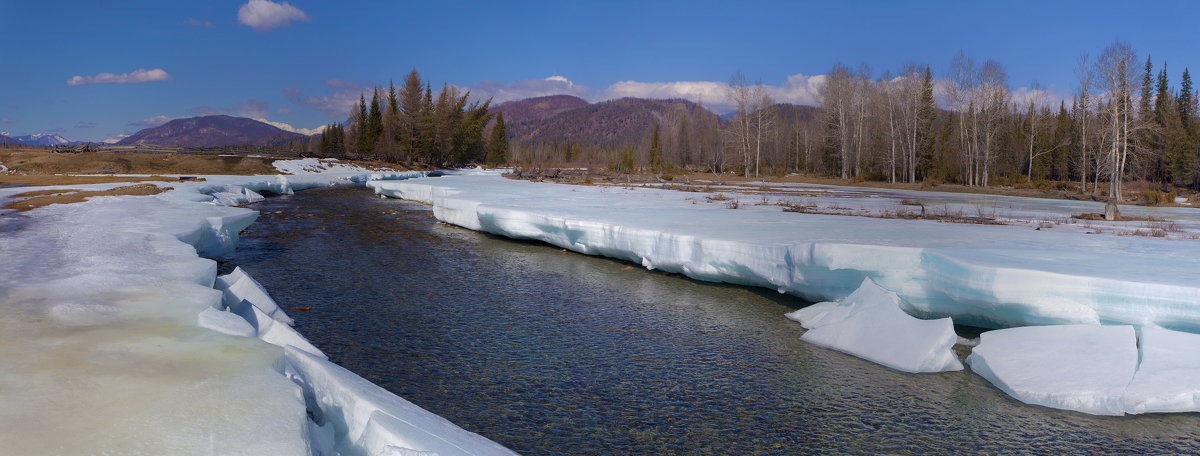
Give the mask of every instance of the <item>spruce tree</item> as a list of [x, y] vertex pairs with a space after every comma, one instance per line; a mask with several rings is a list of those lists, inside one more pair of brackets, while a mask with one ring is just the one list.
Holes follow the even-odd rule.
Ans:
[[427, 82], [418, 116], [416, 125], [417, 146], [418, 156], [422, 158], [427, 164], [440, 164], [440, 157], [435, 155], [435, 148], [434, 139], [435, 133], [434, 110], [434, 106], [431, 89]]
[[360, 91], [360, 99], [357, 119], [355, 119], [354, 127], [355, 135], [355, 152], [359, 154], [365, 153], [370, 150], [371, 144], [369, 141], [367, 123], [368, 116], [367, 105], [363, 94]]
[[421, 158], [419, 129], [417, 125], [421, 114], [423, 96], [422, 85], [419, 73], [414, 68], [406, 77], [404, 86], [401, 92], [400, 102], [401, 110], [399, 118], [396, 141], [411, 158]]
[[918, 136], [917, 140], [918, 148], [915, 167], [916, 171], [913, 180], [924, 179], [929, 173], [933, 165], [935, 135], [934, 124], [937, 114], [931, 70], [928, 66], [925, 66], [922, 84], [921, 100], [918, 115]]
[[486, 161], [491, 166], [496, 166], [504, 164], [508, 161], [508, 151], [509, 147], [506, 129], [503, 114], [501, 113], [497, 115], [495, 124], [493, 126], [487, 148], [487, 156]]
[[1146, 62], [1141, 84], [1139, 111], [1139, 116], [1143, 119], [1147, 119], [1151, 111], [1151, 105], [1150, 103], [1152, 91], [1152, 72], [1153, 68], [1151, 59], [1148, 55]]
[[379, 89], [377, 88], [373, 90], [373, 97], [371, 101], [370, 108], [366, 124], [366, 143], [368, 147], [363, 153], [369, 153], [374, 151], [382, 135], [383, 130], [382, 113], [380, 104]]
[[1157, 81], [1154, 106], [1155, 120], [1161, 126], [1165, 126], [1166, 122], [1165, 114], [1167, 109], [1167, 102], [1170, 94], [1166, 66], [1166, 62], [1164, 62], [1163, 67], [1160, 71]]
[[466, 101], [470, 93], [460, 96], [453, 109], [456, 114], [455, 126], [452, 135], [452, 142], [454, 149], [452, 155], [457, 163], [462, 164], [483, 162], [487, 160], [488, 149], [484, 144], [483, 131], [492, 116], [490, 109], [491, 98], [482, 103], [476, 102], [467, 107]]
[[386, 159], [398, 161], [401, 157], [399, 151], [396, 149], [399, 143], [398, 137], [399, 131], [400, 114], [397, 95], [394, 84], [390, 81], [383, 118], [383, 129], [380, 142], [387, 145], [385, 150], [383, 151]]
[[1189, 73], [1186, 67], [1182, 76], [1180, 92], [1177, 101], [1179, 116], [1184, 131], [1190, 135], [1191, 133], [1191, 122], [1194, 115], [1195, 102], [1192, 84]]
[[662, 147], [660, 139], [660, 127], [659, 123], [655, 122], [653, 127], [648, 158], [649, 164], [655, 174], [661, 172], [663, 167]]

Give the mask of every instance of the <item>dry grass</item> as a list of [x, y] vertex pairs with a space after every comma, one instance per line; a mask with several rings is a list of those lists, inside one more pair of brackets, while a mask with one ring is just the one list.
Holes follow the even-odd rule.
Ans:
[[110, 152], [80, 153], [55, 153], [42, 149], [0, 149], [0, 162], [9, 168], [12, 174], [45, 174], [68, 173], [91, 174], [212, 174], [235, 175], [276, 174], [279, 172], [271, 165], [275, 158], [263, 157], [226, 157], [214, 155], [187, 155]]
[[59, 185], [78, 185], [125, 182], [147, 182], [151, 181], [164, 182], [191, 181], [203, 181], [203, 178], [182, 178], [156, 175], [143, 177], [103, 176], [95, 176], [40, 174], [21, 175], [17, 174], [0, 174], [0, 185], [44, 186]]
[[[1162, 222], [1164, 219], [1152, 216], [1126, 216], [1122, 215], [1118, 219], [1112, 221], [1123, 222]], [[1099, 213], [1085, 213], [1070, 216], [1073, 219], [1095, 221], [1106, 221], [1103, 214]]]
[[808, 203], [780, 202], [784, 212], [792, 212], [810, 214], [846, 216], [857, 216], [873, 218], [913, 220], [929, 220], [950, 223], [993, 225], [1002, 225], [1006, 224], [993, 217], [981, 213], [976, 216], [964, 215], [961, 210], [953, 210], [946, 206], [939, 208], [927, 209], [924, 205], [918, 210], [905, 206], [893, 210], [887, 210], [878, 214], [864, 210], [854, 211], [849, 208], [834, 205], [824, 208], [819, 207], [815, 204]]
[[67, 204], [85, 201], [88, 198], [98, 196], [146, 196], [158, 194], [172, 189], [169, 187], [159, 187], [155, 185], [143, 183], [134, 185], [118, 187], [109, 190], [93, 191], [84, 191], [71, 189], [63, 190], [45, 190], [33, 191], [17, 194], [12, 197], [22, 199], [10, 203], [4, 208], [25, 211], [54, 204]]

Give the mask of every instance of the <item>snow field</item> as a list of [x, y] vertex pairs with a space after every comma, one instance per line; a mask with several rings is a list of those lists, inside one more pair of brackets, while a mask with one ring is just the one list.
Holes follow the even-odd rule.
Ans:
[[[337, 454], [418, 454], [432, 449], [440, 454], [512, 454], [495, 443], [460, 428], [332, 364], [290, 326], [291, 320], [260, 285], [242, 269], [218, 278], [212, 259], [235, 247], [238, 233], [257, 218], [254, 210], [227, 206], [257, 200], [260, 192], [287, 194], [296, 190], [383, 177], [404, 178], [422, 173], [288, 176], [206, 176], [207, 182], [173, 182], [174, 191], [147, 197], [97, 197], [81, 203], [48, 206], [0, 221], [0, 352], [0, 447], [14, 454]], [[335, 424], [363, 415], [381, 414], [351, 438]], [[28, 189], [0, 189], [0, 199]], [[123, 184], [98, 184], [84, 187], [109, 187]]]

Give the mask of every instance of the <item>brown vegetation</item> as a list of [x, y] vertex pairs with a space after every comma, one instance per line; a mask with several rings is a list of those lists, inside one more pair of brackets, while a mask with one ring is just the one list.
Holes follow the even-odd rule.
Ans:
[[275, 158], [234, 156], [155, 154], [108, 152], [82, 153], [54, 153], [45, 149], [0, 149], [0, 162], [9, 168], [12, 174], [44, 174], [67, 173], [94, 174], [208, 174], [241, 175], [274, 174], [279, 172], [271, 165]]
[[45, 190], [32, 191], [13, 195], [20, 200], [9, 203], [5, 208], [26, 211], [54, 204], [66, 204], [84, 201], [88, 198], [98, 196], [150, 196], [171, 190], [171, 187], [159, 187], [155, 185], [143, 183], [134, 185], [118, 187], [106, 190], [94, 191], [83, 191], [75, 189]]

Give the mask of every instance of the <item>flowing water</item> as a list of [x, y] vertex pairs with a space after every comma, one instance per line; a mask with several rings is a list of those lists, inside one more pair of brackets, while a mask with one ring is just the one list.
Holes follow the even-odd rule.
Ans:
[[263, 213], [222, 266], [225, 271], [238, 264], [253, 274], [283, 306], [312, 307], [310, 311], [290, 310], [299, 330], [335, 362], [453, 422], [526, 455], [800, 454], [1123, 453], [1200, 453], [1200, 414], [1099, 417], [1020, 404], [968, 371], [931, 375], [908, 375], [799, 341], [803, 329], [782, 315], [807, 303], [772, 291], [699, 282], [617, 261], [581, 255], [540, 244], [514, 241], [437, 223], [427, 207], [404, 201], [379, 199], [359, 187], [310, 190], [252, 205]]

